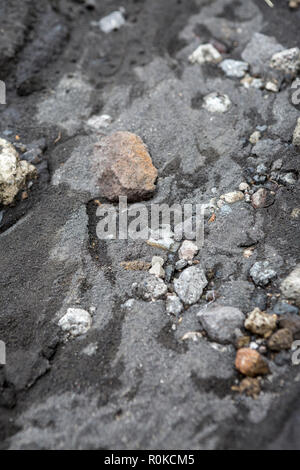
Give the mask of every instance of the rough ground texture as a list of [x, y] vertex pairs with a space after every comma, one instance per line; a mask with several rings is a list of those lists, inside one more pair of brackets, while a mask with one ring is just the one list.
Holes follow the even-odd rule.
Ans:
[[[300, 448], [299, 366], [292, 366], [290, 351], [266, 356], [272, 373], [262, 380], [262, 392], [256, 400], [230, 390], [241, 379], [234, 366], [236, 352], [233, 344], [221, 345], [200, 334], [183, 342], [185, 333], [201, 331], [197, 313], [207, 305], [205, 292], [196, 305], [185, 309], [181, 321], [166, 314], [165, 298], [148, 302], [130, 293], [130, 286], [150, 277], [148, 272], [125, 270], [120, 263], [141, 260], [149, 264], [154, 254], [167, 258], [168, 254], [141, 241], [99, 241], [96, 236], [96, 199], [103, 202], [89, 158], [96, 141], [121, 129], [141, 136], [159, 173], [154, 202], [205, 203], [237, 189], [257, 166], [265, 163], [269, 175], [273, 162], [282, 158], [280, 184], [266, 188], [274, 193], [272, 203], [257, 210], [245, 200], [222, 207], [205, 227], [205, 244], [197, 257], [206, 273], [209, 285], [222, 305], [235, 307], [245, 314], [257, 307], [272, 313], [281, 282], [299, 263], [300, 236], [299, 150], [292, 145], [292, 137], [300, 111], [291, 105], [288, 78], [281, 83], [279, 93], [241, 86], [239, 79], [227, 77], [216, 64], [189, 64], [188, 57], [202, 43], [213, 42], [226, 58], [238, 60], [256, 32], [274, 37], [274, 51], [298, 46], [300, 10], [289, 11], [286, 1], [278, 0], [272, 10], [261, 0], [236, 1], [228, 0], [126, 0], [126, 25], [108, 35], [92, 24], [122, 5], [120, 0], [96, 0], [96, 8], [89, 11], [81, 0], [0, 0], [0, 78], [7, 84], [7, 106], [0, 105], [0, 136], [39, 154], [38, 178], [23, 197], [18, 196], [14, 205], [0, 209], [0, 286], [1, 292], [0, 339], [7, 344], [7, 365], [0, 368], [0, 447], [14, 449], [193, 449]], [[67, 339], [58, 322], [70, 308], [80, 308], [92, 314], [92, 326], [85, 335]], [[255, 262], [266, 262], [277, 274], [265, 288], [254, 283], [248, 272]], [[229, 97], [231, 104], [227, 112], [213, 114], [203, 108], [204, 96], [216, 92]], [[87, 124], [90, 117], [109, 114], [113, 122], [97, 131]], [[259, 49], [249, 47], [246, 58], [264, 75], [264, 64], [255, 56]], [[264, 126], [261, 141], [254, 146], [248, 140], [258, 126]]]

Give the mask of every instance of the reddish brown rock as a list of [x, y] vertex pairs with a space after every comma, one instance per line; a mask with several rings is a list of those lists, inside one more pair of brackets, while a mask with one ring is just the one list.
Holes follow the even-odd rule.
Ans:
[[269, 368], [266, 362], [258, 352], [249, 348], [243, 348], [238, 350], [235, 364], [237, 369], [244, 375], [250, 377], [256, 377], [261, 375], [265, 375], [269, 373]]
[[118, 201], [119, 196], [126, 196], [129, 202], [141, 201], [150, 197], [155, 190], [155, 183], [158, 173], [152, 162], [152, 160], [145, 145], [141, 139], [134, 134], [127, 132], [117, 132], [107, 137], [104, 137], [99, 143], [95, 144], [94, 150], [94, 154], [97, 166], [96, 170], [99, 176], [98, 180], [101, 192], [101, 195], [112, 201]]
[[289, 329], [285, 328], [285, 329], [278, 330], [277, 332], [272, 335], [268, 342], [268, 347], [273, 351], [279, 352], [279, 351], [292, 349], [291, 348], [293, 343], [293, 335]]

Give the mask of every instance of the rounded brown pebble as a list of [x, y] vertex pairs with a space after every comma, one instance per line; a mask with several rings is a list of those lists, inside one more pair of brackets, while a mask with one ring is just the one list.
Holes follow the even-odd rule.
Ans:
[[264, 188], [260, 189], [254, 193], [251, 199], [253, 208], [258, 209], [262, 208], [266, 208], [273, 204], [274, 200], [274, 196], [271, 195], [270, 191], [269, 191]]
[[268, 342], [268, 347], [273, 351], [279, 352], [279, 351], [291, 349], [293, 341], [293, 336], [290, 330], [286, 328], [284, 329], [278, 330], [277, 332], [272, 335]]
[[268, 374], [270, 371], [267, 363], [258, 352], [249, 348], [243, 348], [238, 350], [235, 363], [236, 368], [244, 375], [250, 377], [254, 377]]
[[95, 170], [98, 175], [98, 181], [101, 192], [101, 196], [105, 197], [111, 201], [118, 201], [120, 196], [126, 196], [129, 202], [134, 202], [143, 200], [148, 198], [155, 192], [155, 184], [158, 174], [157, 170], [154, 166], [151, 158], [146, 147], [141, 138], [134, 134], [129, 132], [117, 132], [109, 136], [102, 138], [100, 142], [95, 144], [94, 149], [94, 154], [96, 162], [96, 166]]

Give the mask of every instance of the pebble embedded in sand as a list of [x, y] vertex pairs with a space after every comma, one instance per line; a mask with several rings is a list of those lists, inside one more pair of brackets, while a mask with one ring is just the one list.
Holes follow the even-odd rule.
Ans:
[[98, 174], [98, 181], [101, 192], [101, 195], [112, 201], [118, 201], [119, 196], [126, 196], [129, 202], [141, 201], [152, 196], [156, 188], [155, 184], [158, 174], [157, 170], [154, 166], [146, 146], [138, 136], [129, 132], [117, 132], [100, 140], [100, 142], [95, 144], [94, 150], [94, 154], [96, 161], [96, 170]]
[[267, 363], [258, 352], [249, 348], [242, 348], [237, 351], [236, 359], [235, 363], [237, 370], [241, 372], [244, 375], [250, 377], [256, 377], [262, 375], [267, 375], [270, 371]]
[[19, 155], [12, 144], [4, 139], [0, 139], [0, 204], [7, 205], [13, 203], [16, 196], [23, 187], [24, 187], [27, 180], [36, 176], [37, 172], [35, 167], [31, 164], [24, 160], [20, 160]]

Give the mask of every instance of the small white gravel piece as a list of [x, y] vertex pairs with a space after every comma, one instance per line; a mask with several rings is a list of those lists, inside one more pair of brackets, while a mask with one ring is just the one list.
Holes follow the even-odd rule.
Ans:
[[189, 57], [189, 61], [194, 64], [195, 63], [201, 64], [208, 63], [219, 63], [222, 59], [222, 57], [218, 50], [211, 44], [203, 44], [198, 47]]
[[193, 242], [189, 240], [185, 240], [182, 244], [179, 251], [179, 258], [185, 260], [192, 261], [195, 255], [198, 253], [199, 249], [197, 245]]
[[231, 106], [231, 102], [228, 96], [224, 94], [221, 94], [217, 92], [213, 92], [208, 95], [204, 98], [204, 102], [203, 107], [208, 111], [212, 113], [223, 113], [227, 112], [230, 108]]
[[229, 59], [225, 59], [220, 65], [221, 68], [226, 75], [227, 77], [242, 78], [244, 77], [249, 68], [249, 64], [245, 62]]
[[58, 324], [62, 330], [68, 333], [72, 336], [75, 337], [86, 334], [91, 327], [92, 323], [92, 319], [90, 314], [86, 311], [82, 309], [76, 308], [69, 308], [64, 316], [59, 320]]
[[123, 15], [123, 11], [115, 11], [103, 18], [99, 21], [99, 26], [101, 30], [105, 33], [109, 33], [115, 30], [117, 30], [121, 28], [125, 23], [125, 19]]

